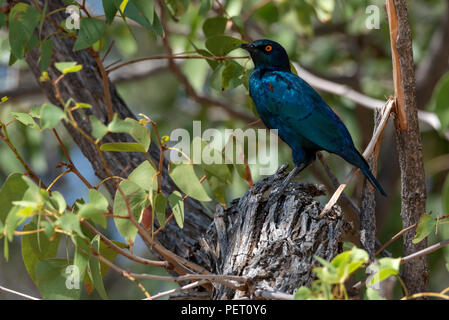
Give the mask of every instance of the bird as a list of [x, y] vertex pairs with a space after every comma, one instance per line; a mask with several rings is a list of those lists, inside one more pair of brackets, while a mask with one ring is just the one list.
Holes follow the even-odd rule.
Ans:
[[286, 51], [279, 43], [265, 38], [248, 43], [244, 43], [239, 46], [248, 52], [254, 64], [254, 69], [249, 78], [249, 94], [253, 101], [259, 116], [264, 124], [270, 129], [277, 129], [279, 137], [291, 148], [293, 161], [295, 166], [284, 181], [280, 189], [281, 194], [295, 176], [315, 160], [317, 152], [324, 150], [330, 153], [336, 154], [354, 166], [360, 169], [373, 186], [385, 197], [386, 193], [372, 173], [368, 163], [356, 148], [352, 138], [345, 124], [316, 91], [302, 78], [291, 71], [290, 60]]

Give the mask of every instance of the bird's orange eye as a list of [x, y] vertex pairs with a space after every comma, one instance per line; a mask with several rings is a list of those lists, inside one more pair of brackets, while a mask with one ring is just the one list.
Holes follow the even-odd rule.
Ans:
[[268, 52], [272, 51], [272, 46], [271, 45], [267, 45], [265, 48], [265, 51]]

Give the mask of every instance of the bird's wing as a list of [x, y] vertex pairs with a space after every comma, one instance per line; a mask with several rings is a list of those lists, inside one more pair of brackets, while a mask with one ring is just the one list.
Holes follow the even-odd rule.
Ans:
[[[292, 131], [296, 132], [304, 138], [321, 148], [330, 152], [340, 154], [348, 147], [353, 146], [353, 141], [345, 125], [320, 96], [309, 84], [299, 77], [291, 73], [283, 72], [278, 72], [278, 76], [274, 86], [279, 86], [282, 91], [285, 90], [279, 102], [281, 106], [279, 113], [283, 124], [289, 127]], [[276, 92], [277, 87], [274, 87], [274, 92]]]

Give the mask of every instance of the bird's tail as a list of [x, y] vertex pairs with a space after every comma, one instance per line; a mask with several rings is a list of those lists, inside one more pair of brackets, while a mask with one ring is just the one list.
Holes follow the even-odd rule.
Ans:
[[374, 187], [378, 189], [378, 190], [383, 196], [387, 196], [386, 192], [384, 190], [372, 173], [368, 163], [367, 162], [363, 156], [355, 149], [354, 150], [348, 157], [344, 157], [347, 161], [354, 165], [358, 167]]

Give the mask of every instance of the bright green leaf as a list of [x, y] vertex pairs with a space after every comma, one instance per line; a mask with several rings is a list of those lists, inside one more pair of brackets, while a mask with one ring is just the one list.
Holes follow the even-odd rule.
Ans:
[[415, 238], [411, 241], [415, 244], [418, 243], [428, 236], [433, 230], [435, 230], [436, 221], [433, 217], [426, 213], [425, 213], [421, 215], [416, 231]]
[[82, 65], [78, 65], [77, 62], [56, 62], [55, 65], [56, 69], [60, 71], [60, 72], [64, 74], [73, 73], [78, 71], [82, 69]]
[[376, 272], [373, 276], [368, 283], [370, 285], [384, 280], [391, 276], [397, 275], [399, 272], [400, 265], [401, 261], [401, 258], [391, 258], [385, 257], [387, 258], [382, 258], [377, 261], [377, 263], [372, 266], [373, 270], [377, 271]]
[[40, 116], [42, 129], [53, 129], [59, 122], [64, 116], [64, 111], [52, 104], [46, 103], [42, 106]]
[[22, 173], [11, 173], [6, 179], [4, 183], [0, 189], [0, 220], [4, 225], [8, 214], [13, 206], [12, 201], [19, 201], [22, 199], [25, 192], [28, 188], [27, 184], [22, 177], [23, 177]]
[[80, 208], [78, 214], [80, 218], [91, 219], [96, 223], [100, 225], [104, 228], [106, 228], [107, 224], [106, 218], [104, 215], [104, 210], [102, 210], [97, 207], [93, 204], [92, 203], [88, 203], [80, 206]]
[[78, 215], [75, 214], [71, 212], [66, 212], [68, 213], [63, 214], [56, 222], [57, 225], [62, 229], [70, 233], [76, 232], [76, 233], [82, 237], [84, 237], [84, 235], [81, 229]]
[[137, 121], [133, 119], [129, 118], [125, 118], [125, 122], [130, 123], [132, 124], [132, 128], [129, 132], [131, 135], [135, 140], [137, 142], [142, 145], [146, 152], [147, 151], [150, 145], [150, 136], [149, 132], [146, 127], [142, 125]]
[[57, 204], [58, 213], [62, 214], [65, 210], [67, 205], [65, 200], [61, 193], [57, 191], [53, 191], [51, 197]]
[[89, 189], [89, 202], [93, 205], [100, 210], [105, 211], [107, 210], [108, 206], [108, 202], [105, 196], [97, 190], [93, 189]]
[[145, 148], [140, 144], [138, 143], [124, 142], [120, 142], [118, 143], [105, 143], [100, 146], [100, 150], [104, 151], [115, 152], [146, 152]]
[[201, 201], [211, 201], [210, 197], [209, 197], [204, 189], [195, 173], [192, 165], [188, 164], [180, 164], [172, 167], [169, 174], [175, 183], [183, 192], [187, 194], [191, 197]]
[[101, 140], [108, 131], [108, 128], [96, 117], [92, 115], [90, 115], [89, 118], [92, 128], [92, 136], [96, 139], [97, 139]]
[[[105, 290], [102, 275], [101, 273], [100, 262], [96, 257], [90, 257], [89, 261], [90, 271], [91, 269], [92, 278], [95, 288], [99, 294], [102, 299], [107, 300], [108, 298], [107, 294]], [[96, 235], [92, 241], [92, 245], [97, 252], [100, 250], [100, 239], [99, 235]]]
[[157, 182], [156, 171], [154, 167], [150, 163], [147, 159], [146, 161], [142, 162], [138, 167], [134, 169], [128, 177], [128, 179], [136, 184], [148, 192], [150, 192], [157, 189]]
[[167, 204], [167, 200], [163, 194], [161, 193], [157, 193], [155, 197], [153, 208], [153, 209], [161, 227], [165, 227], [166, 214], [165, 213]]
[[23, 124], [31, 128], [39, 130], [40, 128], [38, 125], [30, 115], [26, 113], [12, 112], [11, 111], [11, 115], [13, 115], [15, 119], [16, 119]]
[[[138, 221], [144, 208], [146, 208], [148, 203], [146, 191], [132, 181], [125, 180], [120, 183], [120, 189], [127, 197], [129, 205], [129, 208], [128, 207], [126, 202], [119, 190], [116, 191], [113, 207], [113, 211], [114, 215], [123, 216], [129, 216], [129, 209], [134, 217], [136, 221]], [[133, 223], [128, 219], [114, 218], [116, 226], [121, 235], [128, 241], [129, 239], [134, 240], [137, 233], [137, 230]]]
[[307, 300], [311, 295], [311, 290], [308, 288], [304, 286], [298, 288], [295, 293], [294, 296], [294, 300]]
[[183, 198], [180, 192], [176, 191], [175, 191], [169, 196], [168, 201], [174, 215], [175, 220], [180, 228], [183, 228], [184, 222], [184, 205]]

